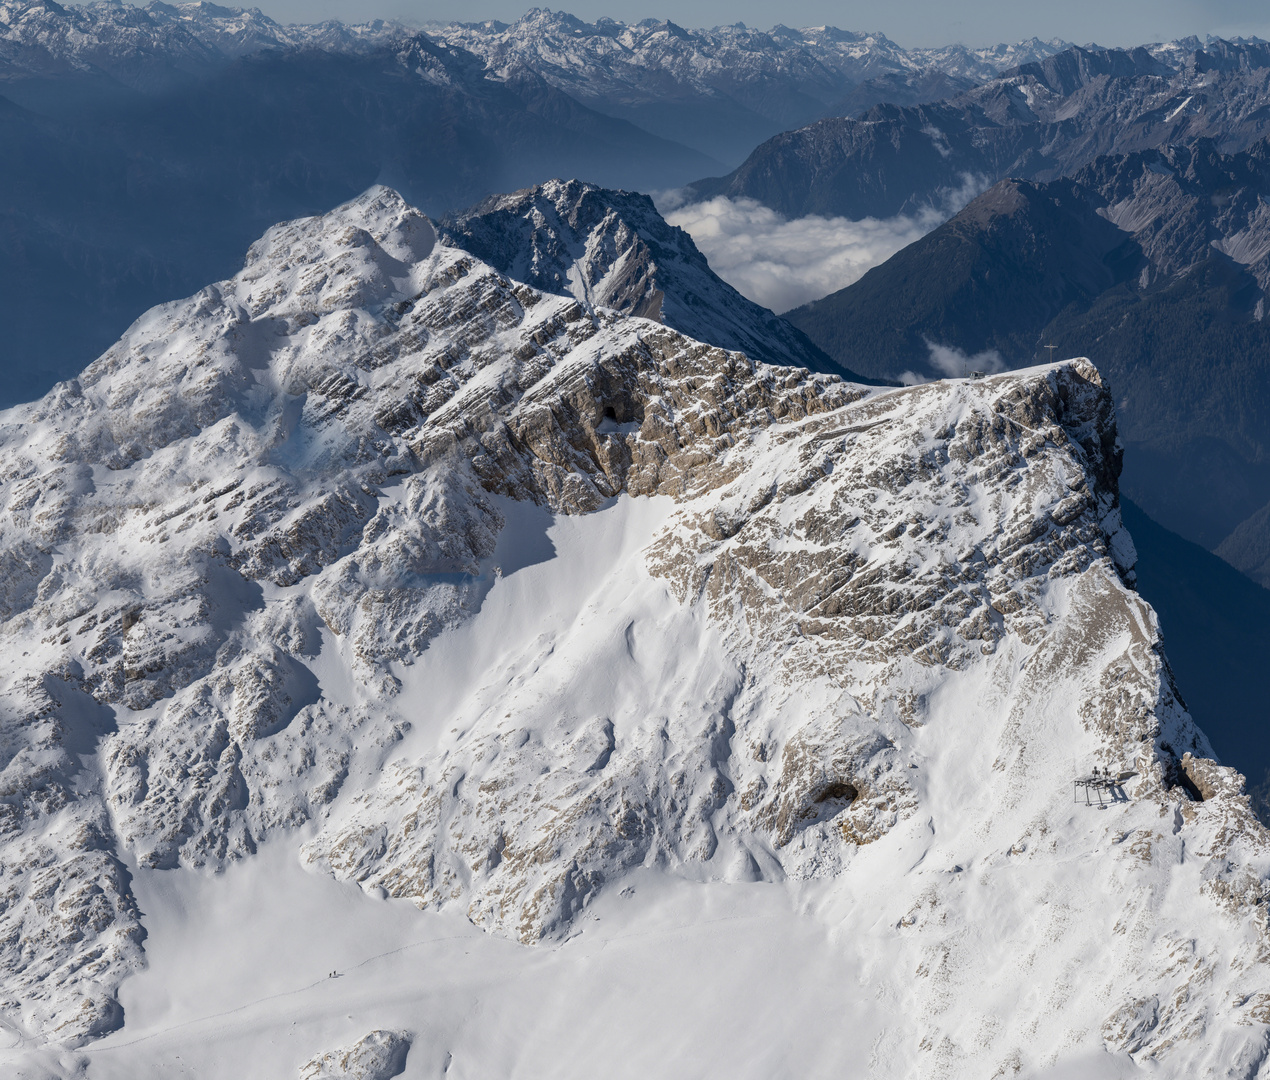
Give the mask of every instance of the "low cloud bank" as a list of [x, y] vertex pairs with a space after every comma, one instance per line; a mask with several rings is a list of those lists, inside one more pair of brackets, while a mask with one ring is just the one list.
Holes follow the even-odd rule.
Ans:
[[962, 188], [944, 193], [939, 204], [913, 214], [884, 219], [868, 218], [856, 221], [839, 217], [810, 216], [789, 220], [753, 199], [718, 197], [702, 203], [682, 204], [678, 192], [665, 192], [656, 199], [667, 221], [688, 231], [717, 274], [749, 299], [781, 313], [850, 285], [868, 271], [939, 225], [987, 186], [982, 179], [967, 176]]

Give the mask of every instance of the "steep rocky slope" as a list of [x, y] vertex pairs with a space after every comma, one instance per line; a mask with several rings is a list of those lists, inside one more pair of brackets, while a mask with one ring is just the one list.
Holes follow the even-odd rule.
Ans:
[[[270, 229], [235, 278], [150, 312], [79, 378], [0, 418], [0, 546], [6, 565], [0, 672], [5, 743], [3, 966], [5, 1064], [94, 1070], [92, 1055], [59, 1057], [38, 1043], [78, 1044], [122, 1022], [117, 987], [146, 957], [131, 875], [252, 860], [264, 839], [293, 836], [310, 868], [431, 908], [457, 908], [490, 932], [556, 950], [588, 907], [640, 867], [674, 877], [831, 883], [829, 907], [889, 1025], [852, 1049], [878, 1076], [1027, 1074], [1096, 1056], [1172, 1076], [1254, 1076], [1267, 1058], [1267, 835], [1252, 815], [1238, 774], [1217, 764], [1178, 698], [1150, 608], [1132, 591], [1134, 550], [1117, 511], [1118, 450], [1111, 399], [1092, 364], [1081, 360], [989, 378], [883, 391], [755, 362], [650, 322], [533, 289], [436, 237], [428, 220], [379, 188], [334, 212]], [[396, 1054], [403, 1038], [379, 1024], [359, 1045], [294, 1047], [295, 1067], [321, 1071], [335, 1056]], [[534, 591], [534, 566], [552, 562], [558, 521], [579, 523], [566, 589]], [[1123, 777], [1108, 810], [1072, 802], [1071, 776], [1098, 764]]]
[[589, 306], [599, 305], [658, 321], [700, 341], [744, 352], [756, 360], [861, 378], [832, 361], [803, 334], [765, 308], [746, 299], [714, 273], [686, 231], [667, 224], [646, 195], [606, 190], [579, 181], [555, 181], [522, 191], [493, 197], [445, 221], [445, 236], [510, 277], [550, 292], [571, 294]]

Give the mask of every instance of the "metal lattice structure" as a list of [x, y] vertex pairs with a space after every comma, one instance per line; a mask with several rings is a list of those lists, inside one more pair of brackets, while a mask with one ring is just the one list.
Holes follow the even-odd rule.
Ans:
[[[1081, 789], [1084, 789], [1086, 805], [1093, 805], [1096, 797], [1098, 806], [1107, 806], [1108, 802], [1127, 801], [1128, 797], [1123, 788], [1123, 783], [1133, 776], [1138, 775], [1133, 771], [1124, 771], [1114, 774], [1110, 769], [1095, 766], [1091, 774], [1074, 779], [1074, 801], [1078, 802]], [[1107, 800], [1103, 799], [1106, 792]]]

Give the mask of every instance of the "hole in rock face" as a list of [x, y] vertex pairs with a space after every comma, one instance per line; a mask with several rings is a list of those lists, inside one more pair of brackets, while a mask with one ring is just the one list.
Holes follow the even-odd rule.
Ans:
[[834, 781], [826, 785], [812, 800], [818, 804], [831, 800], [852, 801], [858, 796], [858, 790], [852, 785], [842, 781]]
[[615, 409], [611, 406], [604, 408], [604, 418], [615, 421], [617, 420]]
[[1166, 780], [1172, 781], [1168, 786], [1179, 786], [1184, 790], [1191, 801], [1196, 802], [1205, 801], [1205, 796], [1202, 790], [1185, 768], [1181, 762], [1176, 762], [1166, 769]]

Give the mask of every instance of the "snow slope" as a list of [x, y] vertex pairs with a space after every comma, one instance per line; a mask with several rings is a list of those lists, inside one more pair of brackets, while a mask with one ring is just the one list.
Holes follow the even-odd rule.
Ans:
[[[728, 354], [654, 322], [533, 290], [436, 237], [429, 221], [382, 187], [329, 214], [270, 229], [236, 278], [149, 313], [79, 379], [0, 417], [0, 550], [5, 561], [0, 686], [4, 754], [3, 1067], [22, 1076], [242, 1075], [246, 1063], [275, 1075], [591, 1075], [823, 1075], [849, 1067], [876, 1076], [1258, 1076], [1270, 1045], [1266, 909], [1270, 847], [1234, 772], [1219, 765], [1177, 698], [1152, 611], [1132, 590], [1134, 552], [1116, 508], [1119, 455], [1111, 397], [1087, 360], [890, 391]], [[1128, 774], [1103, 808], [1073, 801], [1071, 777], [1096, 765]]]

